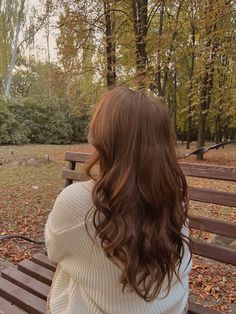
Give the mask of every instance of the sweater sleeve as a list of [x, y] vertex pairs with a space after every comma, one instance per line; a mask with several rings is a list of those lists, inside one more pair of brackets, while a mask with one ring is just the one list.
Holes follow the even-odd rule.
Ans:
[[50, 261], [54, 262], [59, 263], [64, 254], [65, 254], [64, 249], [62, 251], [62, 247], [59, 247], [59, 243], [58, 239], [57, 234], [53, 233], [51, 229], [48, 220], [45, 227], [45, 242], [47, 250], [47, 254]]
[[[69, 186], [62, 191], [57, 198], [55, 202], [52, 210], [48, 217], [45, 227], [45, 241], [49, 260], [59, 263], [63, 259], [73, 250], [73, 246], [75, 241], [75, 237], [77, 238], [79, 234], [79, 230], [81, 226], [84, 226], [86, 213], [92, 205], [91, 200], [88, 199], [88, 193], [84, 187], [84, 183], [76, 183]], [[78, 243], [75, 244], [78, 246]]]

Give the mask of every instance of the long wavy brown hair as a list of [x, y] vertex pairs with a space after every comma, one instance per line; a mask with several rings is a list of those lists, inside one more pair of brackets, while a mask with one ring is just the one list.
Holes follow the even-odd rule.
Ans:
[[180, 281], [177, 269], [181, 263], [184, 253], [184, 242], [188, 243], [188, 239], [180, 232], [188, 215], [188, 201], [186, 180], [177, 161], [174, 135], [172, 131], [169, 114], [158, 98], [149, 97], [141, 91], [135, 91], [125, 87], [116, 87], [104, 95], [98, 104], [91, 121], [89, 132], [89, 140], [95, 148], [95, 153], [86, 168], [86, 174], [93, 178], [90, 171], [97, 162], [99, 165], [99, 175], [95, 180], [93, 191], [93, 200], [95, 207], [93, 214], [93, 222], [96, 232], [96, 236], [100, 238], [101, 246], [107, 257], [121, 268], [121, 276], [120, 280], [123, 285], [123, 289], [128, 288], [135, 292], [146, 301], [150, 301], [156, 298], [167, 275], [169, 293], [172, 278], [174, 273]]

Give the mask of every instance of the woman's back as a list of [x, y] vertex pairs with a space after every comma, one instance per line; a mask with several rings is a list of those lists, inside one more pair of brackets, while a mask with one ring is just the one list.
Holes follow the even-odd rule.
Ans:
[[[109, 313], [114, 314], [146, 314], [169, 313], [182, 314], [188, 300], [188, 274], [191, 268], [191, 263], [188, 264], [190, 256], [187, 246], [180, 268], [179, 273], [181, 282], [174, 278], [172, 280], [170, 293], [166, 296], [167, 283], [165, 281], [158, 297], [153, 302], [147, 302], [134, 293], [126, 291], [122, 294], [122, 287], [119, 281], [121, 274], [119, 268], [110, 261], [105, 255], [98, 242], [92, 241], [86, 229], [84, 219], [93, 204], [92, 197], [92, 189], [95, 183], [91, 181], [80, 183], [76, 183], [66, 188], [59, 196], [49, 217], [45, 231], [45, 235], [49, 258], [60, 264], [55, 277], [50, 302], [50, 313], [87, 314]], [[95, 232], [92, 221], [90, 219], [87, 224], [91, 236]], [[189, 230], [183, 227], [183, 232], [187, 235]]]

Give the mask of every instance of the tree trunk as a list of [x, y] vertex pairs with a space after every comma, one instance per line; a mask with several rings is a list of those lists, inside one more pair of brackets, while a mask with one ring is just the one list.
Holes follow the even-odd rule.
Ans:
[[116, 84], [116, 55], [115, 34], [115, 14], [111, 9], [111, 4], [109, 0], [105, 0], [104, 3], [105, 23], [106, 43], [106, 47], [107, 67], [107, 87], [110, 88], [114, 87]]
[[220, 123], [221, 125], [221, 112], [218, 112], [216, 117], [215, 126], [215, 140], [216, 144], [221, 142], [222, 140], [221, 127]]
[[230, 70], [229, 67], [229, 63], [227, 58], [225, 54], [224, 54], [219, 58], [221, 66], [218, 70], [219, 84], [219, 97], [217, 109], [217, 112], [215, 120], [215, 142], [219, 144], [222, 140], [222, 125], [221, 127], [222, 119], [223, 105], [225, 97], [225, 93], [224, 92], [226, 83], [227, 83], [228, 78], [228, 74]]
[[146, 40], [148, 27], [147, 29], [148, 18], [147, 15], [148, 4], [148, 0], [132, 0], [132, 6], [133, 24], [135, 36], [136, 54], [136, 67], [138, 86], [139, 89], [145, 89], [147, 86], [146, 78], [147, 70], [147, 61]]
[[188, 115], [188, 120], [187, 127], [188, 125], [187, 131], [186, 148], [189, 149], [190, 147], [190, 143], [192, 138], [191, 137], [192, 121], [192, 117], [190, 116], [190, 112]]
[[185, 120], [184, 126], [182, 134], [182, 146], [184, 144], [184, 140], [186, 128], [187, 120]]
[[5, 95], [8, 99], [10, 96], [10, 91], [12, 79], [12, 75], [13, 71], [16, 61], [18, 51], [18, 47], [19, 35], [22, 21], [24, 13], [25, 0], [22, 0], [19, 12], [17, 25], [16, 28], [15, 37], [13, 47], [11, 62], [9, 66], [6, 80], [5, 89]]
[[[161, 68], [160, 61], [161, 63], [160, 56], [160, 48], [158, 48], [157, 55], [158, 61], [157, 70], [155, 76], [155, 83], [158, 93], [158, 95], [162, 97], [164, 96], [163, 93], [161, 81]], [[161, 2], [160, 12], [159, 27], [158, 33], [159, 37], [161, 37], [163, 33], [164, 15], [164, 2]]]
[[[206, 32], [207, 40], [206, 47], [206, 51], [209, 50], [208, 59], [203, 58], [204, 66], [204, 72], [202, 76], [201, 82], [200, 101], [199, 124], [197, 144], [197, 148], [204, 146], [205, 142], [205, 133], [206, 117], [207, 117], [211, 102], [212, 91], [213, 87], [213, 80], [214, 68], [216, 53], [218, 46], [218, 39], [215, 39], [214, 34], [216, 30], [216, 21], [212, 21], [214, 23], [208, 26]], [[207, 8], [208, 12], [207, 13], [211, 12], [213, 3], [211, 0]], [[197, 159], [203, 159], [203, 155], [201, 154], [197, 156]]]
[[194, 17], [192, 15], [191, 28], [192, 45], [191, 60], [191, 65], [189, 75], [189, 80], [190, 84], [189, 88], [188, 105], [188, 120], [187, 139], [186, 148], [188, 149], [190, 148], [191, 136], [192, 122], [192, 118], [193, 92], [193, 78], [195, 63], [195, 39], [196, 29], [194, 21], [193, 22]]
[[176, 132], [176, 121], [177, 103], [177, 71], [176, 66], [173, 71], [173, 76], [171, 76], [172, 82], [171, 81], [172, 86], [173, 87], [169, 89], [170, 91], [168, 99], [169, 111], [170, 114], [173, 127], [173, 128]]
[[205, 66], [205, 70], [202, 79], [201, 84], [200, 103], [199, 124], [198, 137], [197, 144], [197, 148], [204, 146], [205, 142], [205, 130], [206, 118], [208, 114], [208, 111], [210, 107], [211, 99], [213, 84], [214, 62], [215, 54], [215, 50], [214, 45], [213, 49], [210, 62]]
[[52, 98], [51, 97], [51, 63], [50, 46], [50, 6], [48, 4], [50, 3], [47, 3], [46, 10], [46, 17], [47, 15], [45, 29], [46, 34], [47, 52], [47, 58], [48, 76], [48, 99]]

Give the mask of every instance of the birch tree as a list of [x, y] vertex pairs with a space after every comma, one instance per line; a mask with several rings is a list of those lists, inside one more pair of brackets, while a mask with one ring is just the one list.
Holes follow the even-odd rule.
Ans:
[[10, 63], [8, 69], [5, 87], [5, 95], [8, 99], [10, 96], [10, 90], [12, 79], [13, 71], [16, 61], [18, 50], [18, 48], [19, 36], [21, 28], [24, 22], [25, 12], [24, 13], [25, 7], [25, 0], [21, 0], [20, 7], [18, 14], [18, 17], [16, 27], [14, 40], [12, 54]]
[[19, 4], [18, 1], [8, 0], [1, 0], [0, 3], [0, 94], [5, 93], [5, 88], [6, 78], [8, 70], [8, 66], [10, 62], [11, 58], [12, 48], [14, 40], [14, 35], [16, 27], [17, 21], [17, 13]]

